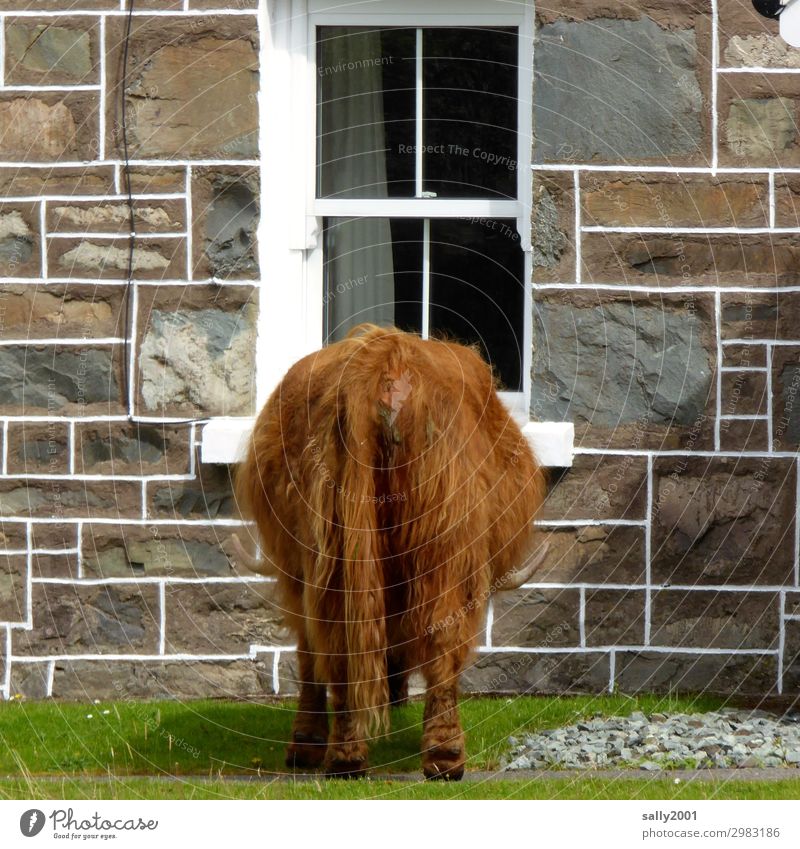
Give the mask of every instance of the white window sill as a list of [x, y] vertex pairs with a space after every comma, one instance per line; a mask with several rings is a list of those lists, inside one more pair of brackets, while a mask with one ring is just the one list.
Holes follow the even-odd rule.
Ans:
[[[248, 440], [254, 424], [255, 418], [220, 418], [212, 421], [203, 427], [201, 441], [201, 459], [203, 463], [227, 464], [241, 462], [245, 457]], [[541, 465], [545, 467], [571, 467], [573, 459], [574, 427], [572, 423], [558, 422], [529, 422], [523, 425], [522, 429]]]

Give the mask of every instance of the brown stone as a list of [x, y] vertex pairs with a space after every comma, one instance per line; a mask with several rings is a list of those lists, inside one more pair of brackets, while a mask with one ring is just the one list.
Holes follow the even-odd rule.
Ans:
[[233, 489], [233, 467], [197, 463], [196, 468], [198, 473], [196, 479], [181, 481], [150, 482], [147, 487], [146, 503], [148, 515], [159, 519], [168, 518], [179, 519], [194, 518], [229, 518], [238, 516]]
[[34, 578], [53, 578], [74, 579], [78, 578], [78, 561], [76, 552], [63, 552], [65, 553], [52, 554], [32, 553], [32, 573]]
[[104, 578], [178, 577], [183, 578], [230, 577], [234, 575], [230, 562], [222, 547], [230, 541], [231, 529], [208, 527], [200, 525], [125, 525], [123, 521], [117, 525], [87, 523], [83, 525], [81, 543], [84, 573], [87, 577]]
[[742, 695], [766, 696], [775, 692], [777, 680], [777, 668], [776, 657], [769, 655], [712, 654], [693, 654], [677, 652], [640, 652], [627, 651], [616, 653], [616, 685], [622, 693], [654, 692], [659, 693], [678, 693], [729, 694], [735, 692]]
[[531, 218], [533, 253], [533, 279], [535, 283], [556, 282], [571, 282], [575, 280], [575, 207], [573, 178], [571, 173], [535, 171], [533, 178], [533, 205]]
[[797, 328], [800, 317], [800, 293], [792, 292], [761, 293], [756, 292], [740, 292], [736, 293], [721, 293], [722, 319], [721, 331], [724, 338], [750, 340], [793, 340], [797, 338]]
[[751, 3], [744, 3], [739, 0], [718, 0], [718, 23], [720, 47], [720, 67], [800, 67], [797, 51], [780, 38], [776, 22], [765, 18], [758, 14]]
[[0, 513], [6, 516], [54, 518], [113, 518], [122, 515], [141, 516], [141, 486], [135, 482], [122, 482], [56, 480], [7, 480], [0, 482]]
[[98, 96], [96, 91], [67, 93], [40, 92], [27, 96], [6, 92], [0, 100], [0, 159], [8, 161], [71, 161], [96, 159], [98, 123]]
[[164, 193], [185, 193], [187, 183], [187, 171], [186, 167], [150, 165], [146, 166], [137, 165], [130, 168], [130, 178], [131, 188], [134, 193], [145, 193], [149, 194]]
[[12, 635], [14, 654], [45, 656], [79, 654], [157, 654], [159, 639], [159, 611], [158, 588], [154, 586], [118, 585], [108, 586], [86, 585], [33, 584], [33, 631], [15, 631]]
[[722, 394], [722, 402], [721, 411], [723, 416], [744, 415], [762, 415], [767, 412], [768, 400], [766, 372], [739, 371], [733, 372], [728, 371], [721, 374]]
[[9, 422], [8, 428], [7, 469], [9, 474], [63, 474], [69, 472], [69, 459], [70, 455], [67, 424], [59, 422], [38, 423], [24, 422]]
[[757, 451], [764, 452], [768, 450], [768, 429], [766, 420], [721, 420], [720, 425], [720, 450], [729, 452], [742, 451]]
[[[127, 98], [130, 149], [133, 158], [208, 157], [228, 159], [243, 159], [258, 157], [258, 120], [257, 97], [259, 85], [257, 31], [253, 20], [246, 16], [191, 18], [177, 17], [139, 18], [134, 21], [131, 38]], [[109, 88], [107, 125], [109, 149], [115, 149], [120, 143], [118, 104], [120, 54], [124, 23], [120, 17], [109, 21]]]
[[718, 80], [719, 152], [719, 165], [754, 167], [758, 166], [775, 167], [796, 166], [800, 161], [800, 137], [796, 125], [797, 98], [800, 94], [800, 83], [794, 74], [766, 74], [754, 72], [746, 75], [720, 75]]
[[580, 603], [580, 595], [578, 589], [523, 589], [499, 593], [494, 596], [494, 616], [492, 630], [492, 645], [545, 648], [580, 645], [578, 626]]
[[[49, 202], [47, 210], [47, 222], [48, 232], [95, 233], [99, 232], [126, 236], [130, 231], [129, 211], [127, 202], [117, 201], [105, 201], [93, 202], [85, 201], [65, 202]], [[136, 200], [134, 204], [134, 232], [139, 233], [172, 233], [185, 231], [186, 208], [184, 200]], [[140, 242], [140, 246], [147, 246], [147, 242]]]
[[587, 646], [629, 645], [640, 645], [644, 643], [645, 620], [645, 590], [587, 589], [585, 605], [585, 637]]
[[41, 277], [41, 239], [38, 204], [0, 203], [0, 274], [6, 277]]
[[721, 234], [694, 235], [585, 233], [583, 237], [583, 279], [592, 282], [626, 285], [681, 286], [765, 286], [797, 285], [800, 281], [800, 247], [793, 236], [777, 235], [767, 239], [763, 235]]
[[257, 168], [203, 167], [193, 169], [192, 198], [194, 255], [192, 259], [194, 279], [256, 279], [259, 275], [256, 234], [259, 216], [259, 184]]
[[55, 663], [52, 694], [54, 698], [72, 701], [94, 699], [125, 701], [131, 700], [178, 699], [182, 700], [215, 698], [236, 700], [246, 698], [261, 699], [266, 695], [272, 695], [272, 656], [266, 653], [257, 660], [215, 661], [194, 661], [165, 659], [161, 661], [114, 661], [112, 666], [106, 661], [60, 660]]
[[767, 367], [766, 354], [766, 347], [763, 345], [751, 345], [734, 343], [723, 346], [723, 366], [731, 368]]
[[114, 422], [95, 422], [75, 425], [76, 472], [90, 474], [141, 475], [185, 475], [190, 469], [189, 427], [179, 425], [133, 424]]
[[[96, 279], [127, 280], [129, 261], [129, 240], [125, 238], [99, 238], [91, 237], [84, 239], [67, 237], [48, 239], [48, 265], [51, 276]], [[151, 238], [136, 240], [132, 260], [132, 277], [138, 280], [157, 280], [184, 279], [186, 275], [186, 241], [184, 237], [170, 238], [156, 236]]]
[[576, 0], [567, 7], [554, 4], [546, 6], [540, 4], [536, 8], [537, 22], [548, 23], [561, 18], [574, 21], [589, 21], [601, 18], [624, 20], [638, 20], [643, 11], [663, 27], [685, 28], [695, 25], [699, 16], [708, 14], [708, 7], [705, 0], [677, 0], [673, 3], [668, 0], [649, 0], [645, 3], [633, 4], [621, 4], [606, 0], [595, 2], [591, 0]]
[[[32, 546], [34, 550], [60, 551], [65, 549], [76, 550], [78, 545], [77, 523], [57, 522], [37, 522], [31, 525]], [[4, 527], [8, 528], [11, 524], [7, 523]]]
[[571, 469], [565, 471], [558, 481], [554, 480], [539, 518], [545, 521], [549, 519], [563, 520], [602, 519], [644, 519], [646, 510], [646, 484], [647, 466], [645, 457], [608, 455], [576, 455]]
[[782, 346], [773, 348], [771, 368], [772, 372], [772, 387], [773, 407], [772, 411], [773, 439], [772, 450], [777, 451], [792, 450], [800, 445], [800, 345], [796, 346]]
[[777, 458], [666, 457], [654, 459], [652, 527], [652, 576], [655, 583], [704, 584], [774, 585], [792, 582], [794, 557], [791, 542], [794, 533], [795, 493], [795, 467], [792, 461]]
[[[0, 0], [0, 11], [67, 11], [73, 7], [70, 0]], [[80, 10], [119, 10], [118, 0], [81, 0]]]
[[0, 622], [13, 623], [25, 622], [27, 618], [26, 605], [26, 585], [28, 570], [27, 557], [23, 555], [0, 555]]
[[284, 623], [280, 601], [276, 597], [275, 584], [270, 582], [254, 583], [237, 583], [196, 585], [186, 584], [167, 585], [166, 595], [166, 653], [218, 654], [240, 654], [249, 652], [251, 645], [278, 646], [292, 646], [296, 640]]
[[5, 19], [5, 84], [56, 85], [99, 84], [99, 54], [98, 50], [99, 20], [88, 17], [17, 18], [12, 16]]
[[28, 547], [27, 528], [25, 523], [18, 521], [9, 521], [0, 519], [0, 552], [4, 553], [10, 551], [26, 551]]
[[599, 172], [584, 172], [580, 175], [583, 225], [663, 227], [769, 226], [769, 195], [766, 175], [744, 175], [735, 177], [688, 174], [669, 176], [647, 173], [640, 174], [624, 173], [610, 175]]
[[0, 338], [26, 340], [41, 338], [91, 338], [114, 337], [122, 332], [122, 316], [121, 311], [123, 292], [122, 286], [105, 286], [101, 287], [71, 283], [30, 285], [26, 284], [0, 284]]
[[651, 602], [652, 631], [651, 644], [657, 646], [735, 649], [772, 649], [777, 647], [780, 615], [778, 594], [769, 592], [736, 592], [666, 589], [653, 592]]
[[[800, 691], [800, 620], [786, 620], [784, 624], [785, 632], [785, 638], [783, 654], [783, 692], [788, 694], [795, 695]], [[794, 594], [795, 600], [790, 607], [788, 595], [787, 595], [786, 613], [798, 613], [797, 594]]]
[[607, 690], [609, 682], [610, 669], [608, 652], [594, 652], [522, 653], [497, 651], [478, 655], [472, 664], [465, 669], [461, 677], [461, 688], [463, 692], [476, 694], [511, 693], [542, 694], [595, 693]]
[[538, 572], [532, 577], [538, 583], [643, 583], [645, 571], [644, 527], [599, 525], [577, 526], [573, 527], [541, 527], [541, 544], [547, 545], [547, 554]]
[[800, 175], [775, 173], [775, 227], [796, 228], [800, 227]]
[[88, 166], [68, 167], [49, 166], [40, 168], [20, 166], [0, 168], [0, 191], [4, 197], [24, 197], [47, 195], [93, 195], [114, 193], [114, 174], [112, 166]]

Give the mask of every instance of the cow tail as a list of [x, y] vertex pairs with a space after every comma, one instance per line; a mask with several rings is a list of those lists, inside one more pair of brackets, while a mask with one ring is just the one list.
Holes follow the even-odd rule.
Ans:
[[361, 387], [352, 387], [347, 405], [345, 438], [347, 445], [341, 470], [342, 484], [338, 505], [342, 529], [342, 580], [347, 651], [348, 707], [353, 713], [356, 724], [371, 735], [388, 726], [388, 699], [385, 608], [383, 570], [380, 552], [375, 483], [375, 448], [378, 437], [376, 421], [364, 413], [375, 403]]

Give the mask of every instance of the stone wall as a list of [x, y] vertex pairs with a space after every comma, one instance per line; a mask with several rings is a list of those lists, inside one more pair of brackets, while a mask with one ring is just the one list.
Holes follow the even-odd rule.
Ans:
[[[540, 583], [496, 598], [466, 688], [481, 691], [707, 690], [766, 694], [800, 687], [800, 602], [797, 507], [800, 418], [794, 404], [800, 373], [800, 135], [797, 130], [800, 56], [741, 0], [655, 0], [624, 5], [576, 0], [568, 6], [538, 3], [535, 55], [533, 418], [575, 422], [577, 453], [573, 469], [556, 474], [541, 523], [550, 548]], [[181, 419], [254, 413], [254, 344], [258, 311], [259, 75], [255, 0], [139, 0], [132, 30], [127, 105], [136, 237], [131, 299], [133, 386], [127, 389], [125, 332], [128, 213], [124, 193], [120, 100], [123, 17], [119, 0], [82, 0], [78, 15], [71, 0], [0, 0], [0, 277], [0, 519], [0, 691], [4, 697], [262, 696], [294, 692], [293, 640], [284, 627], [270, 580], [233, 575], [223, 549], [237, 521], [228, 468], [198, 462], [199, 428]]]

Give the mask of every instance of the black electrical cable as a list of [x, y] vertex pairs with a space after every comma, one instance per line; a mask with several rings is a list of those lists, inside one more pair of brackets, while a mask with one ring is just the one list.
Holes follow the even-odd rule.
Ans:
[[758, 13], [765, 17], [773, 19], [779, 18], [785, 7], [781, 2], [781, 0], [752, 0], [754, 7]]

